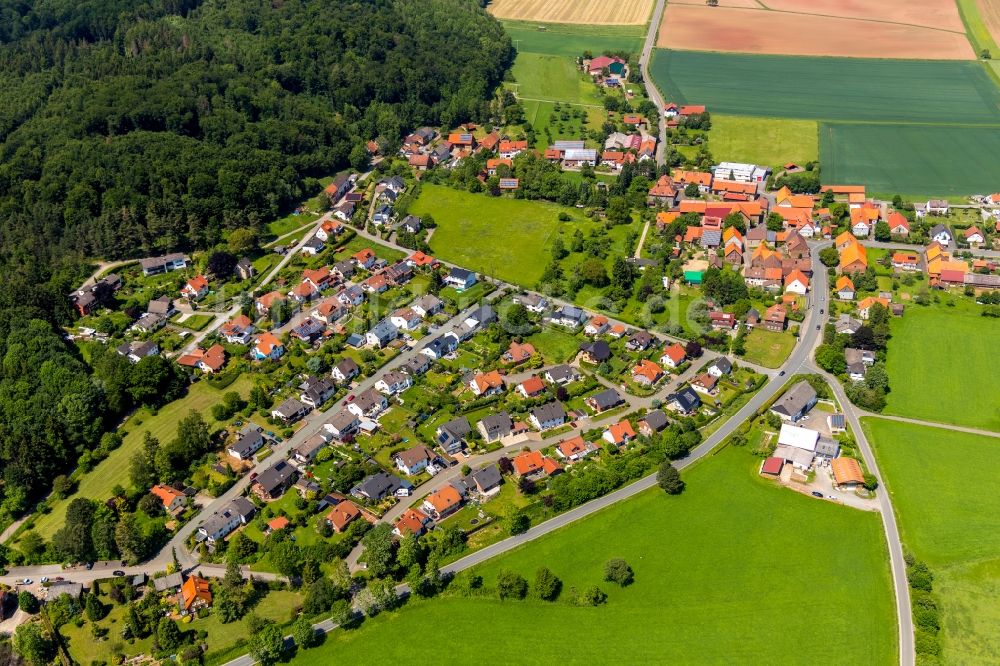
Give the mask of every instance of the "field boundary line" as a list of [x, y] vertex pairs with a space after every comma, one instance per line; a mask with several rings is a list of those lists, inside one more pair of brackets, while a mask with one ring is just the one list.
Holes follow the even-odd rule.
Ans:
[[872, 413], [864, 415], [871, 418], [879, 418], [890, 421], [906, 423], [914, 425], [930, 427], [980, 436], [986, 436], [1000, 439], [1000, 433], [990, 430], [937, 422], [902, 416]]
[[525, 97], [517, 96], [516, 92], [517, 99], [524, 101], [530, 101], [552, 103], [562, 104], [602, 109], [605, 108], [600, 105], [571, 102], [560, 100], [546, 99]]

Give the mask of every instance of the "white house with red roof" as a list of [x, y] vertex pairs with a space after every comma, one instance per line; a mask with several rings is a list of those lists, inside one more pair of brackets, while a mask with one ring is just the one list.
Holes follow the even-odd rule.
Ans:
[[203, 297], [209, 293], [209, 282], [203, 275], [199, 275], [187, 281], [187, 282], [180, 292], [182, 297], [192, 300], [196, 300]]

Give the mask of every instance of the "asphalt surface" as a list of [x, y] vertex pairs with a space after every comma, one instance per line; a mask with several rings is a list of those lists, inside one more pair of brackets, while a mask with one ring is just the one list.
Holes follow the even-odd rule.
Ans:
[[656, 0], [653, 10], [651, 20], [644, 43], [639, 62], [648, 98], [656, 105], [658, 111], [657, 115], [659, 136], [656, 153], [657, 164], [662, 165], [665, 161], [666, 133], [666, 122], [663, 112], [666, 105], [649, 72], [649, 61], [654, 47], [666, 0]]

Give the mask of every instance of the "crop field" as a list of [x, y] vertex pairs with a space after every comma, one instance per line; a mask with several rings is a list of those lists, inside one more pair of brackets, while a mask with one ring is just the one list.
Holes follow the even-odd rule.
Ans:
[[[909, 58], [947, 60], [973, 60], [975, 56], [961, 23], [953, 30], [885, 20], [864, 20], [812, 13], [802, 13], [801, 8], [790, 11], [776, 11], [769, 2], [766, 7], [711, 7], [704, 4], [677, 4], [671, 2], [666, 6], [656, 46], [690, 50], [762, 54], [872, 58]], [[871, 7], [891, 5], [896, 3], [872, 3]], [[951, 17], [959, 18], [953, 3]], [[795, 0], [790, 0], [789, 5], [801, 5]]]
[[747, 162], [775, 166], [780, 166], [791, 161], [801, 164], [819, 159], [818, 136], [818, 126], [816, 121], [766, 118], [712, 114], [712, 128], [709, 134], [709, 148], [715, 158], [728, 161]]
[[[52, 511], [39, 517], [34, 528], [47, 541], [62, 527], [69, 503], [76, 497], [85, 497], [101, 502], [109, 498], [114, 486], [120, 484], [127, 486], [129, 482], [128, 468], [130, 459], [141, 446], [145, 431], [149, 431], [163, 444], [170, 442], [176, 435], [178, 421], [188, 415], [191, 410], [199, 411], [211, 430], [221, 425], [212, 418], [211, 407], [222, 399], [225, 393], [235, 391], [245, 398], [249, 393], [252, 384], [249, 376], [243, 375], [225, 390], [212, 389], [205, 380], [192, 385], [186, 396], [167, 405], [152, 416], [147, 409], [141, 409], [123, 426], [127, 433], [121, 446], [81, 478], [77, 492], [64, 500], [54, 504]], [[141, 417], [142, 423], [136, 423]]]
[[545, 202], [497, 198], [460, 191], [444, 186], [425, 184], [411, 211], [414, 215], [432, 215], [438, 226], [431, 240], [432, 253], [441, 259], [524, 286], [535, 286], [551, 258], [549, 248], [560, 225], [558, 214], [566, 211], [574, 220], [582, 221], [583, 217], [577, 210]]
[[[903, 317], [891, 321], [892, 337], [888, 345], [887, 369], [891, 388], [885, 413], [936, 422], [1000, 431], [1000, 395], [996, 389], [996, 374], [990, 374], [991, 363], [995, 368], [997, 324], [995, 320], [979, 316], [978, 307], [964, 300], [958, 300], [953, 308], [938, 304], [927, 307], [912, 305], [907, 307]], [[976, 383], [976, 376], [988, 381]]]
[[606, 51], [620, 51], [637, 53], [641, 48], [645, 28], [638, 26], [615, 26], [605, 25], [595, 26], [555, 24], [546, 25], [533, 22], [503, 21], [505, 31], [510, 35], [515, 47], [519, 53], [535, 53], [573, 57], [579, 57], [586, 49], [598, 55]]
[[823, 123], [819, 126], [824, 179], [830, 182], [864, 182], [871, 192], [919, 195], [964, 195], [995, 190], [1000, 174], [1000, 163], [996, 160], [1000, 150], [1000, 129], [991, 127], [972, 127]]
[[995, 603], [1000, 591], [1000, 496], [995, 491], [995, 481], [1000, 473], [1000, 439], [867, 417], [861, 423], [875, 451], [887, 488], [891, 492], [905, 547], [928, 564], [934, 575], [934, 588], [942, 607], [943, 653], [941, 663], [997, 663], [1000, 659], [1000, 607]]
[[[832, 58], [792, 57], [656, 50], [650, 68], [654, 80], [667, 99], [680, 103], [705, 104], [711, 112], [724, 114], [826, 120], [969, 124], [1000, 124], [1000, 92], [979, 64], [972, 62], [933, 62]], [[926, 95], [928, 90], [935, 91], [933, 96]]]
[[640, 25], [648, 22], [653, 4], [653, 0], [494, 0], [487, 6], [490, 13], [501, 19], [606, 25]]
[[522, 98], [585, 104], [600, 105], [600, 100], [596, 87], [590, 77], [576, 68], [575, 61], [571, 57], [526, 53], [518, 53], [512, 72], [516, 84], [509, 84], [515, 88], [518, 96]]
[[[607, 604], [596, 608], [575, 607], [564, 601], [499, 602], [491, 595], [412, 601], [403, 609], [366, 621], [359, 629], [331, 634], [323, 646], [301, 654], [296, 663], [305, 665], [358, 662], [357, 656], [378, 649], [379, 660], [441, 661], [441, 642], [397, 640], [399, 636], [417, 635], [426, 627], [447, 626], [449, 637], [481, 636], [488, 626], [490, 661], [522, 664], [587, 663], [803, 663], [805, 649], [810, 663], [888, 664], [897, 658], [893, 601], [881, 526], [877, 514], [850, 510], [793, 493], [756, 477], [757, 461], [742, 450], [726, 449], [684, 475], [689, 487], [681, 496], [669, 497], [656, 488], [479, 566], [485, 586], [492, 586], [500, 569], [514, 570], [532, 581], [539, 566], [549, 566], [563, 581], [563, 598], [572, 586], [581, 591], [597, 583], [608, 595]], [[635, 571], [635, 583], [624, 589], [602, 581], [603, 564], [611, 557], [624, 557]], [[447, 662], [482, 659], [483, 644], [473, 640], [447, 640]], [[788, 580], [788, 571], [808, 571], [808, 591]]]

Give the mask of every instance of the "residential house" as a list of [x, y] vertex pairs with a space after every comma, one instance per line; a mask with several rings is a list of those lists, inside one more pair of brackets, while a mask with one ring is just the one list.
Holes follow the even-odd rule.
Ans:
[[597, 315], [592, 317], [585, 327], [584, 330], [585, 335], [593, 337], [603, 334], [608, 328], [608, 318], [602, 315]]
[[346, 383], [355, 377], [360, 373], [360, 369], [356, 361], [350, 357], [345, 357], [334, 366], [331, 372], [331, 376], [339, 383]]
[[254, 481], [252, 485], [253, 492], [263, 500], [268, 501], [279, 497], [296, 481], [298, 473], [295, 467], [283, 460], [276, 463], [260, 474]]
[[407, 497], [412, 493], [413, 484], [406, 480], [384, 472], [379, 472], [365, 478], [362, 482], [351, 489], [351, 495], [369, 501], [376, 502], [391, 496], [402, 497]]
[[659, 365], [647, 359], [641, 359], [632, 370], [632, 378], [634, 382], [643, 386], [650, 387], [654, 385], [661, 380], [664, 374]]
[[686, 360], [686, 352], [684, 347], [678, 343], [674, 343], [665, 348], [660, 358], [660, 363], [669, 368], [677, 368]]
[[809, 286], [809, 279], [801, 270], [794, 270], [784, 278], [785, 292], [803, 295], [807, 293]]
[[660, 432], [666, 428], [669, 422], [665, 414], [662, 410], [657, 409], [649, 412], [638, 421], [638, 425], [639, 433], [647, 437], [651, 437], [655, 434]]
[[141, 315], [139, 319], [131, 326], [131, 329], [145, 333], [151, 333], [156, 331], [163, 327], [167, 322], [167, 318], [162, 315], [148, 312]]
[[199, 608], [211, 606], [213, 599], [212, 594], [208, 580], [196, 575], [191, 575], [184, 581], [178, 596], [178, 605], [185, 612], [193, 612]]
[[373, 268], [377, 260], [377, 256], [373, 250], [369, 248], [364, 248], [350, 257], [358, 269], [369, 270]]
[[678, 391], [667, 396], [666, 403], [667, 407], [672, 410], [684, 414], [689, 414], [697, 410], [701, 404], [701, 400], [695, 391], [690, 387], [686, 387]]
[[283, 355], [285, 350], [283, 345], [277, 337], [268, 330], [258, 336], [252, 349], [251, 354], [254, 359], [259, 361], [267, 359], [273, 360], [277, 360]]
[[327, 524], [332, 528], [335, 533], [341, 533], [345, 531], [351, 523], [362, 516], [362, 512], [359, 506], [351, 501], [346, 499], [334, 505], [324, 518]]
[[320, 378], [310, 377], [302, 384], [302, 392], [299, 397], [300, 402], [313, 408], [319, 408], [335, 395], [337, 389], [336, 384], [325, 378]]
[[395, 521], [392, 533], [401, 538], [405, 537], [409, 535], [420, 536], [426, 531], [427, 525], [431, 520], [425, 513], [413, 508], [407, 510]]
[[153, 257], [140, 260], [140, 267], [145, 276], [149, 276], [183, 269], [187, 267], [189, 259], [182, 253], [173, 253], [166, 255], [157, 257]]
[[241, 314], [220, 326], [220, 333], [227, 342], [231, 344], [247, 344], [256, 330], [250, 318], [245, 315]]
[[718, 391], [717, 389], [718, 377], [707, 372], [697, 376], [691, 380], [691, 385], [693, 389], [701, 393], [711, 396], [717, 395]]
[[435, 436], [437, 443], [441, 446], [444, 451], [450, 455], [459, 452], [465, 447], [466, 443], [465, 439], [471, 431], [471, 425], [466, 417], [462, 416], [454, 419], [439, 426], [435, 432]]
[[776, 304], [767, 308], [765, 312], [762, 324], [765, 330], [773, 332], [783, 332], [787, 316], [785, 308], [782, 304]]
[[853, 335], [863, 324], [862, 322], [851, 317], [847, 314], [841, 314], [834, 324], [836, 333], [839, 334], [844, 334]]
[[238, 460], [243, 461], [251, 459], [254, 454], [263, 447], [266, 442], [259, 426], [248, 426], [239, 432], [239, 438], [231, 445], [227, 449], [227, 453]]
[[522, 363], [530, 359], [536, 352], [534, 346], [529, 343], [520, 343], [516, 341], [511, 341], [507, 351], [503, 355], [503, 360], [508, 363], [517, 364]]
[[116, 352], [120, 355], [124, 356], [133, 364], [138, 362], [147, 357], [159, 354], [159, 348], [156, 342], [152, 341], [133, 341], [131, 342], [126, 342], [116, 348]]
[[515, 475], [519, 477], [532, 477], [551, 476], [562, 471], [562, 468], [553, 460], [544, 455], [539, 451], [522, 452], [511, 460], [513, 466]]
[[919, 269], [920, 257], [918, 253], [911, 251], [895, 251], [892, 255], [892, 267], [898, 270], [911, 271], [915, 271]]
[[546, 318], [548, 322], [568, 328], [575, 329], [581, 325], [587, 318], [587, 314], [582, 310], [574, 306], [564, 306], [549, 313]]
[[323, 428], [334, 437], [342, 441], [355, 433], [360, 425], [360, 417], [349, 409], [343, 408], [338, 412], [324, 424]]
[[426, 294], [410, 305], [412, 310], [422, 317], [426, 318], [434, 315], [441, 311], [443, 307], [442, 300], [431, 294]]
[[946, 247], [950, 245], [954, 239], [953, 235], [949, 228], [943, 224], [937, 224], [930, 230], [929, 235], [930, 239]]
[[277, 291], [272, 291], [257, 298], [255, 302], [256, 309], [259, 315], [267, 315], [275, 305], [277, 303], [286, 301], [285, 295]]
[[182, 354], [177, 360], [178, 364], [189, 367], [197, 368], [206, 373], [213, 374], [221, 370], [226, 362], [224, 347], [220, 344], [216, 344], [207, 349], [199, 347], [189, 354]]
[[409, 359], [400, 366], [400, 370], [408, 374], [411, 378], [415, 378], [427, 372], [430, 367], [430, 360], [426, 355], [418, 354]]
[[366, 343], [377, 348], [381, 348], [386, 346], [398, 337], [398, 330], [389, 319], [384, 319], [366, 333]]
[[347, 310], [335, 297], [331, 297], [318, 302], [311, 312], [311, 317], [328, 325], [334, 323], [347, 314]]
[[356, 397], [356, 399], [348, 404], [347, 409], [360, 418], [375, 418], [388, 408], [388, 402], [385, 396], [380, 393], [373, 388], [365, 391]]
[[533, 398], [538, 396], [545, 392], [546, 388], [544, 383], [538, 376], [534, 376], [527, 379], [517, 386], [517, 392], [527, 399]]
[[343, 224], [336, 220], [326, 220], [316, 232], [316, 237], [323, 241], [328, 241], [343, 232], [344, 228]]
[[847, 275], [840, 275], [837, 280], [835, 287], [838, 298], [842, 300], [853, 300], [855, 296], [855, 290], [853, 282]]
[[490, 372], [476, 374], [469, 383], [470, 388], [475, 395], [481, 397], [498, 394], [504, 392], [504, 381], [499, 372], [494, 370]]
[[500, 492], [502, 483], [502, 477], [498, 466], [494, 464], [490, 464], [478, 470], [463, 478], [462, 482], [469, 493], [475, 493], [482, 500], [486, 499], [495, 495]]
[[[211, 544], [222, 540], [240, 526], [249, 523], [257, 511], [255, 505], [245, 497], [240, 496], [235, 498], [220, 510], [214, 513], [202, 523], [198, 530], [196, 538], [197, 541], [206, 541]], [[180, 571], [175, 575], [180, 579]]]
[[614, 389], [608, 388], [585, 399], [585, 404], [596, 413], [600, 413], [621, 405], [624, 401], [619, 393]]
[[734, 330], [738, 327], [738, 322], [734, 314], [714, 311], [709, 313], [710, 325], [715, 330]]
[[888, 309], [890, 303], [888, 299], [880, 296], [881, 297], [867, 297], [858, 302], [857, 306], [859, 315], [861, 319], [867, 321], [869, 318], [872, 307], [877, 304], [887, 309]]
[[412, 385], [412, 378], [406, 373], [395, 371], [391, 371], [386, 373], [376, 382], [375, 387], [378, 391], [388, 395], [394, 395], [404, 391]]
[[576, 436], [559, 443], [556, 448], [556, 454], [564, 460], [571, 462], [575, 462], [583, 459], [595, 452], [599, 450], [594, 444], [586, 441], [580, 436]]
[[772, 406], [770, 411], [778, 416], [784, 421], [797, 422], [815, 405], [818, 399], [816, 392], [808, 382], [800, 381], [792, 387], [777, 401]]
[[463, 502], [462, 494], [452, 485], [446, 485], [430, 495], [425, 499], [421, 506], [422, 511], [429, 515], [436, 520], [442, 520], [456, 511], [460, 508]]
[[444, 283], [460, 292], [465, 290], [473, 286], [477, 281], [476, 273], [457, 267], [453, 267], [444, 279]]
[[271, 416], [287, 424], [295, 422], [304, 416], [310, 411], [308, 407], [294, 398], [288, 398], [271, 411]]
[[513, 421], [505, 410], [502, 412], [488, 416], [478, 422], [477, 428], [487, 443], [498, 440], [512, 433], [513, 425]]
[[907, 218], [897, 211], [893, 211], [888, 217], [888, 223], [891, 234], [895, 236], [904, 236], [910, 234], [910, 224]]
[[634, 439], [636, 435], [631, 424], [628, 420], [623, 420], [615, 424], [610, 425], [602, 434], [602, 438], [606, 441], [616, 446], [624, 446]]
[[648, 331], [640, 330], [633, 333], [626, 342], [626, 350], [633, 352], [644, 352], [654, 343], [655, 339]]
[[331, 268], [331, 272], [338, 278], [343, 281], [351, 278], [357, 270], [356, 264], [350, 260], [343, 260], [335, 263]]
[[202, 275], [198, 275], [187, 281], [180, 291], [181, 296], [189, 300], [196, 300], [201, 298], [209, 293], [209, 281]]
[[732, 363], [726, 356], [720, 356], [710, 363], [707, 369], [708, 374], [718, 378], [729, 374], [732, 370]]
[[322, 337], [326, 330], [326, 326], [325, 322], [309, 317], [305, 317], [298, 325], [293, 328], [289, 334], [291, 338], [299, 340], [307, 344], [311, 344]]
[[571, 383], [580, 379], [580, 374], [576, 369], [568, 365], [563, 364], [552, 367], [545, 372], [545, 379], [550, 383], [562, 386]]
[[363, 289], [356, 285], [350, 285], [340, 291], [336, 297], [337, 301], [346, 307], [347, 306], [356, 307], [365, 301], [365, 294]]
[[973, 247], [977, 247], [985, 242], [984, 236], [977, 226], [974, 225], [964, 230], [963, 235], [966, 243]]
[[300, 250], [303, 254], [310, 255], [316, 255], [323, 251], [325, 247], [324, 243], [321, 239], [314, 235], [303, 243]]
[[421, 349], [420, 353], [434, 360], [438, 360], [451, 353], [457, 349], [458, 343], [458, 338], [452, 334], [447, 334], [434, 339]]
[[328, 439], [324, 434], [319, 433], [312, 436], [299, 445], [292, 449], [290, 452], [293, 458], [301, 464], [308, 464], [314, 461], [319, 452], [328, 445]]
[[592, 342], [585, 342], [580, 345], [580, 351], [583, 355], [585, 361], [598, 365], [610, 359], [612, 354], [609, 344], [602, 340], [597, 340]]
[[557, 402], [552, 402], [540, 406], [533, 409], [530, 414], [529, 419], [532, 425], [539, 430], [545, 430], [562, 425], [566, 419], [566, 414], [565, 410], [561, 404]]
[[434, 452], [427, 447], [422, 445], [417, 445], [396, 454], [393, 459], [396, 466], [402, 473], [410, 476], [418, 474], [437, 461], [438, 457]]
[[672, 207], [676, 205], [679, 197], [679, 192], [672, 179], [667, 175], [663, 175], [648, 189], [647, 204], [651, 206], [663, 206]]
[[172, 514], [179, 510], [183, 509], [186, 504], [186, 497], [184, 493], [170, 486], [162, 484], [157, 484], [150, 489], [150, 493], [158, 498], [162, 502], [165, 513]]
[[173, 299], [165, 295], [149, 301], [146, 309], [147, 313], [159, 315], [165, 318], [170, 317], [175, 311]]
[[514, 303], [519, 304], [526, 308], [530, 312], [539, 314], [545, 311], [548, 307], [548, 301], [541, 295], [533, 293], [515, 295], [512, 299]]

